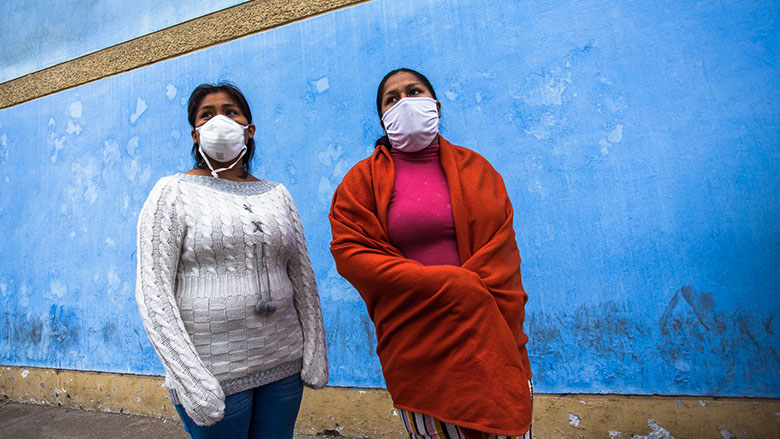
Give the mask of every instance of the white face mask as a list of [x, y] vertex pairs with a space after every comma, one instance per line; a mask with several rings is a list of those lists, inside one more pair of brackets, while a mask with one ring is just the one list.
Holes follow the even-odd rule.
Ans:
[[384, 113], [382, 119], [388, 137], [393, 148], [406, 152], [412, 152], [419, 151], [429, 146], [439, 133], [439, 116], [436, 101], [429, 97], [407, 97], [400, 100]]
[[[243, 126], [228, 117], [224, 115], [217, 115], [208, 120], [207, 122], [196, 129], [199, 135], [199, 150], [213, 176], [218, 177], [217, 173], [233, 168], [241, 159], [247, 150], [244, 137], [244, 131], [249, 125]], [[230, 166], [215, 170], [208, 157], [223, 162], [236, 159]]]

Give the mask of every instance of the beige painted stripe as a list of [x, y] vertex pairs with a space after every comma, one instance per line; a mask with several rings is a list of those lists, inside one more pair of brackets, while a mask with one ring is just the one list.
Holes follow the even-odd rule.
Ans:
[[316, 15], [366, 1], [362, 0], [256, 0], [220, 11], [96, 52], [0, 84], [0, 109], [5, 108], [34, 99], [174, 57]]
[[[770, 399], [600, 395], [569, 395], [535, 394], [533, 435], [538, 438], [629, 438], [633, 436], [659, 438], [777, 438], [780, 431], [780, 399]], [[94, 410], [173, 418], [177, 417], [162, 386], [162, 378], [136, 375], [2, 366], [0, 370], [0, 390], [4, 396], [14, 401], [58, 405]], [[311, 435], [328, 431], [337, 432], [345, 437], [404, 438], [404, 428], [387, 392], [383, 390], [329, 387], [322, 390], [306, 389], [296, 429], [301, 434]]]

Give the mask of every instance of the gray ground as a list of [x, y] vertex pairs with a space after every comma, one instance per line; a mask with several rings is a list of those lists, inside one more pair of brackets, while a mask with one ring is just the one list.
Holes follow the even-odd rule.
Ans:
[[[179, 421], [111, 413], [95, 412], [82, 410], [31, 404], [24, 404], [0, 400], [0, 438], [7, 439], [118, 439], [189, 439]], [[313, 439], [313, 436], [296, 436], [296, 439]]]

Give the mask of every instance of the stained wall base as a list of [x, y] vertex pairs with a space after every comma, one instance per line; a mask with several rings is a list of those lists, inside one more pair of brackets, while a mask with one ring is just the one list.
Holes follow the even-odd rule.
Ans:
[[[780, 399], [721, 398], [664, 396], [536, 394], [533, 433], [538, 438], [778, 438], [780, 434]], [[92, 410], [171, 418], [177, 417], [162, 383], [163, 377], [22, 367], [0, 366], [0, 390], [4, 397], [14, 401], [62, 406]], [[368, 389], [329, 387], [322, 390], [306, 389], [296, 428], [298, 433], [308, 435], [324, 434], [356, 438], [404, 438], [404, 431], [387, 391], [379, 389]]]

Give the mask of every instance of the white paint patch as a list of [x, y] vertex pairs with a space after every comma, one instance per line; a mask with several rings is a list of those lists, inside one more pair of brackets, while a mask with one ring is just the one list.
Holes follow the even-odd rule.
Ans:
[[679, 371], [685, 372], [689, 372], [691, 369], [691, 365], [683, 360], [677, 360], [674, 364], [675, 368]]
[[182, 106], [186, 106], [188, 101], [188, 99], [184, 97], [183, 96], [180, 100], [180, 105]]
[[648, 425], [651, 430], [649, 435], [642, 436], [636, 435], [632, 435], [632, 439], [674, 439], [674, 437], [665, 429], [659, 425], [651, 418], [648, 421]]
[[105, 240], [106, 245], [110, 247], [115, 247], [115, 241], [109, 237]]
[[333, 193], [335, 190], [335, 185], [329, 179], [324, 176], [321, 176], [318, 186], [318, 198], [319, 202], [324, 204], [329, 202], [332, 198]]
[[71, 231], [70, 233], [70, 237], [73, 238], [76, 236], [76, 232], [75, 231]]
[[621, 438], [623, 437], [622, 433], [623, 432], [610, 430], [608, 433], [609, 433], [609, 435], [610, 439]]
[[613, 131], [609, 134], [608, 139], [609, 142], [614, 144], [619, 142], [622, 140], [623, 132], [623, 124], [618, 124]]
[[340, 180], [341, 180], [346, 173], [350, 169], [351, 165], [349, 163], [342, 160], [339, 160], [333, 168], [332, 175]]
[[171, 102], [175, 97], [177, 93], [177, 90], [173, 84], [169, 83], [166, 87], [166, 95]]
[[603, 155], [608, 155], [609, 153], [609, 148], [605, 147], [603, 147], [600, 149], [600, 153]]
[[[546, 195], [546, 193], [541, 183], [538, 179], [534, 179], [532, 182], [530, 179], [527, 185], [527, 189], [529, 193], [537, 193], [542, 196]], [[584, 404], [583, 400], [581, 402]]]
[[625, 102], [625, 98], [619, 96], [614, 99], [610, 98], [605, 98], [605, 103], [610, 112], [614, 114], [619, 112], [628, 108], [627, 104]]
[[29, 371], [25, 369], [21, 372], [21, 376], [24, 378], [28, 377]]
[[77, 119], [82, 117], [82, 109], [83, 109], [81, 101], [76, 101], [71, 104], [70, 104], [68, 112], [71, 117]]
[[329, 144], [327, 148], [318, 153], [318, 161], [325, 166], [330, 167], [334, 161], [339, 159], [343, 153], [343, 147], [340, 145]]
[[23, 307], [27, 307], [29, 303], [29, 301], [27, 297], [22, 297], [19, 301], [19, 305]]
[[4, 132], [0, 137], [0, 157], [4, 160], [8, 158], [7, 140], [7, 136]]
[[532, 135], [536, 138], [540, 140], [546, 139], [550, 136], [551, 132], [550, 128], [555, 126], [555, 121], [554, 116], [550, 113], [545, 113], [539, 121], [524, 131], [528, 134]]
[[720, 433], [723, 439], [732, 439], [733, 437], [732, 433], [726, 429], [722, 429], [721, 428]]
[[147, 107], [146, 102], [139, 97], [137, 99], [136, 109], [135, 113], [130, 116], [130, 120], [131, 124], [135, 124], [142, 114], [146, 111]]
[[49, 127], [56, 126], [56, 122], [54, 118], [50, 118], [47, 125]]
[[451, 91], [445, 91], [445, 94], [449, 101], [455, 101], [457, 98], [458, 97], [458, 93]]
[[56, 151], [62, 150], [64, 147], [64, 143], [67, 137], [63, 136], [58, 139], [53, 139], [53, 143]]
[[523, 100], [530, 105], [550, 106], [555, 105], [557, 106], [562, 105], [562, 95], [566, 88], [571, 82], [571, 72], [568, 72], [564, 75], [559, 68], [543, 75], [535, 75], [526, 79], [530, 86], [530, 90], [523, 96]]
[[322, 93], [326, 91], [330, 88], [329, 81], [328, 77], [324, 77], [316, 81], [311, 82], [315, 89], [318, 93]]
[[132, 157], [135, 153], [138, 148], [139, 142], [139, 137], [136, 136], [131, 138], [128, 142], [126, 146], [126, 150], [128, 154]]
[[66, 131], [69, 134], [74, 134], [78, 135], [82, 131], [82, 127], [78, 124], [74, 124], [72, 121], [68, 121]]
[[110, 292], [114, 292], [118, 291], [121, 284], [121, 281], [115, 272], [115, 267], [111, 266], [107, 275], [108, 289]]
[[108, 140], [104, 142], [103, 157], [103, 162], [106, 164], [115, 164], [119, 162], [121, 158], [121, 155], [117, 141]]
[[575, 428], [579, 426], [581, 421], [580, 417], [577, 415], [569, 412], [568, 417], [568, 423]]
[[97, 185], [94, 180], [97, 174], [97, 167], [93, 160], [86, 160], [85, 164], [74, 162], [71, 167], [71, 176], [76, 180], [65, 189], [65, 193], [71, 201], [77, 204], [81, 203], [85, 200], [92, 204], [98, 199], [98, 194]]
[[137, 160], [132, 160], [129, 164], [125, 166], [125, 173], [128, 179], [132, 182], [134, 181], [139, 171], [139, 166]]
[[53, 134], [49, 136], [49, 145], [52, 145], [54, 148], [54, 153], [50, 157], [51, 163], [56, 163], [59, 151], [63, 149], [65, 140], [66, 140], [66, 136], [63, 136], [58, 139], [54, 138]]
[[50, 288], [50, 294], [56, 297], [60, 298], [64, 297], [67, 293], [67, 286], [58, 280], [51, 280], [49, 288]]
[[705, 401], [701, 400], [699, 402], [702, 407], [707, 407], [708, 405]]
[[147, 165], [141, 172], [140, 176], [139, 177], [139, 182], [143, 184], [144, 183], [145, 183], [151, 178], [151, 174], [149, 166]]

